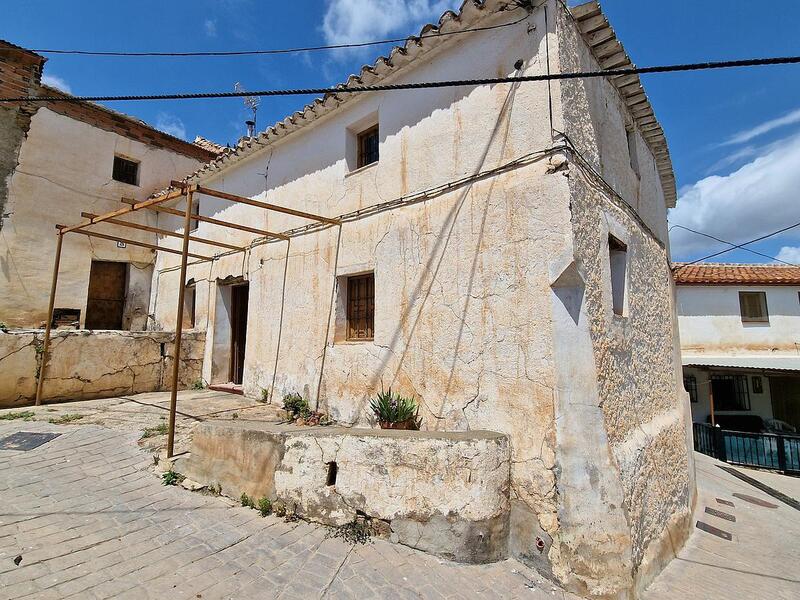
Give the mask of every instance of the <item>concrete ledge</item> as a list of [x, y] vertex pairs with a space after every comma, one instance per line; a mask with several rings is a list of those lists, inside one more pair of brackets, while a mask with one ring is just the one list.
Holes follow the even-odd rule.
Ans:
[[175, 467], [193, 481], [220, 485], [224, 494], [237, 499], [243, 491], [252, 497], [278, 499], [294, 506], [298, 514], [310, 520], [334, 526], [349, 523], [361, 514], [388, 522], [395, 541], [459, 562], [479, 563], [500, 560], [508, 556], [510, 452], [507, 436], [487, 431], [451, 432], [422, 432], [324, 427], [301, 427], [240, 420], [198, 424], [194, 431], [191, 455]]

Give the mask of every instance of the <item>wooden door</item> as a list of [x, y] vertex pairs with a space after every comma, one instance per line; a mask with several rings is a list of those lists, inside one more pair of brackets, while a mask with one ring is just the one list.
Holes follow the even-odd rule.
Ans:
[[127, 279], [127, 262], [92, 261], [91, 265], [87, 303], [85, 325], [86, 329], [122, 330], [122, 325]]
[[236, 384], [241, 384], [243, 381], [243, 375], [245, 356], [249, 287], [248, 284], [232, 286], [231, 311], [232, 345], [231, 358], [231, 381]]

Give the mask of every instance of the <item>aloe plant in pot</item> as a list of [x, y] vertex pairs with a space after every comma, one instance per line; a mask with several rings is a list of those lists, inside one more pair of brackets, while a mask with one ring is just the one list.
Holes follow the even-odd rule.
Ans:
[[370, 406], [382, 429], [418, 430], [420, 425], [420, 419], [418, 418], [419, 406], [413, 398], [405, 397], [393, 392], [390, 387], [388, 391], [381, 391], [371, 402]]

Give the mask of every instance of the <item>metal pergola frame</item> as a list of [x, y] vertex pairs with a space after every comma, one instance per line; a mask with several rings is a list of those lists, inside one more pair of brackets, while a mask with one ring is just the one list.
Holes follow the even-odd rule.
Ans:
[[[149, 248], [156, 251], [182, 255], [181, 259], [173, 359], [167, 451], [168, 458], [174, 457], [174, 444], [178, 383], [183, 324], [184, 299], [188, 257], [203, 261], [212, 261], [215, 257], [189, 252], [190, 242], [223, 248], [228, 251], [243, 252], [249, 248], [191, 235], [191, 221], [204, 222], [221, 227], [243, 231], [265, 237], [288, 241], [290, 237], [284, 233], [278, 233], [191, 213], [194, 195], [204, 195], [319, 222], [328, 225], [341, 225], [341, 220], [322, 216], [264, 202], [233, 194], [179, 181], [171, 181], [169, 193], [140, 202], [125, 198], [120, 200], [130, 206], [100, 215], [84, 212], [80, 214], [89, 221], [70, 226], [56, 224], [57, 240], [47, 318], [41, 355], [35, 402], [37, 406], [42, 404], [42, 393], [44, 385], [59, 272], [63, 239], [66, 234], [73, 233]], [[182, 248], [179, 250], [108, 234], [85, 230], [100, 223], [139, 230], [182, 239]], [[176, 232], [124, 220], [118, 218], [143, 209], [183, 217], [183, 233]], [[186, 196], [185, 210], [166, 207], [162, 204]]]

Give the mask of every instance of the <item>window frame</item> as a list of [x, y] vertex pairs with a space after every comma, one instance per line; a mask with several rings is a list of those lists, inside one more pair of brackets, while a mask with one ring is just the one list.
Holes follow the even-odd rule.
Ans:
[[633, 125], [626, 127], [626, 140], [629, 157], [629, 162], [632, 170], [638, 179], [641, 179], [641, 171], [640, 167], [636, 135], [636, 129]]
[[[360, 169], [379, 162], [380, 158], [380, 131], [379, 124], [376, 123], [359, 132], [356, 135], [357, 154], [356, 159], [356, 168]], [[366, 142], [374, 133], [375, 143], [374, 151], [368, 151], [365, 147]], [[367, 159], [374, 158], [371, 160]]]
[[[754, 291], [744, 290], [738, 292], [740, 312], [741, 319], [743, 323], [769, 323], [769, 313], [767, 300], [765, 291]], [[752, 316], [746, 313], [746, 305], [749, 301], [745, 302], [743, 298], [752, 298], [759, 297], [759, 309], [762, 313], [758, 316]], [[753, 306], [751, 305], [747, 307], [748, 312]]]
[[[715, 411], [751, 411], [751, 406], [748, 377], [744, 374], [732, 373], [717, 373], [711, 375], [710, 380], [711, 389], [714, 399], [714, 405]], [[714, 392], [714, 381], [733, 381], [734, 394], [733, 398], [722, 398], [719, 394]]]
[[[195, 197], [193, 197], [192, 207], [191, 214], [199, 216], [200, 214], [200, 204], [199, 200]], [[189, 231], [192, 232], [197, 231], [200, 225], [199, 219], [190, 218], [190, 227]]]
[[[345, 340], [351, 342], [367, 342], [374, 341], [375, 280], [374, 271], [346, 277], [347, 290], [345, 312]], [[356, 289], [362, 282], [366, 284], [362, 290]], [[355, 306], [358, 302], [365, 302], [365, 307]], [[359, 292], [357, 299], [354, 292]], [[358, 321], [364, 321], [363, 325]], [[363, 315], [359, 313], [363, 310]]]
[[611, 291], [611, 306], [613, 314], [619, 317], [627, 317], [628, 289], [628, 245], [613, 234], [609, 233], [608, 238], [609, 268]]
[[698, 397], [697, 380], [696, 375], [692, 374], [683, 376], [683, 382], [685, 391], [689, 394], [691, 404], [692, 403], [698, 403]]
[[[139, 187], [141, 162], [121, 155], [115, 154], [112, 166], [112, 180], [125, 184]], [[131, 181], [125, 179], [121, 179], [126, 168], [126, 163], [134, 166], [135, 170]], [[119, 162], [119, 171], [118, 168], [118, 160]]]

